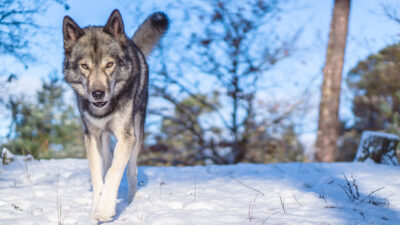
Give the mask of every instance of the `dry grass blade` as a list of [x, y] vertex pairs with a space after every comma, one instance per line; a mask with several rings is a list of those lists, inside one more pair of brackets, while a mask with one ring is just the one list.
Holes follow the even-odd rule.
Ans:
[[253, 218], [253, 214], [255, 206], [256, 201], [259, 194], [260, 193], [257, 193], [254, 199], [250, 202], [248, 210], [248, 216], [249, 222], [253, 222], [251, 221], [255, 218]]
[[235, 180], [239, 183], [248, 188], [262, 195], [263, 196], [265, 196], [265, 194], [259, 190], [246, 184], [237, 178], [230, 175], [226, 175], [229, 177]]
[[61, 221], [62, 215], [61, 204], [61, 200], [59, 196], [59, 177], [57, 174], [56, 185], [56, 201], [57, 201], [56, 205], [57, 209], [57, 213], [58, 225], [61, 225], [62, 223], [62, 219]]
[[279, 195], [281, 206], [284, 214], [286, 214], [285, 206], [284, 203], [284, 199], [282, 199], [281, 195]]
[[194, 203], [196, 200], [197, 186], [197, 175], [195, 172], [195, 179], [194, 194], [194, 201], [193, 199]]

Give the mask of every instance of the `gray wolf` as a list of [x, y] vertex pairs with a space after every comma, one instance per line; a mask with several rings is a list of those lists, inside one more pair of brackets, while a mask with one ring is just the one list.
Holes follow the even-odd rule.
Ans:
[[[91, 216], [102, 222], [110, 221], [115, 214], [116, 201], [119, 187], [125, 167], [129, 186], [128, 200], [132, 201], [137, 188], [137, 157], [142, 147], [144, 132], [144, 125], [148, 95], [148, 66], [146, 62], [146, 57], [168, 29], [169, 21], [167, 16], [162, 11], [150, 15], [139, 27], [131, 39], [124, 32], [124, 25], [119, 11], [114, 9], [105, 26], [92, 26], [81, 28], [69, 16], [65, 16], [63, 22], [63, 32], [65, 56], [63, 69], [66, 81], [73, 89], [76, 94], [79, 109], [83, 124], [85, 146], [89, 163], [93, 192], [93, 206]], [[112, 134], [117, 140], [114, 152], [110, 150], [109, 143]]]

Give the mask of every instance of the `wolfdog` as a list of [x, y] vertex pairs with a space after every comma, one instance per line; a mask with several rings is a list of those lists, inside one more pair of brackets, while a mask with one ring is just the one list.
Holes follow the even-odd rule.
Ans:
[[[89, 163], [93, 192], [93, 206], [91, 216], [95, 219], [103, 222], [110, 221], [115, 214], [116, 201], [119, 187], [123, 173], [126, 167], [129, 188], [127, 200], [132, 201], [137, 188], [137, 157], [142, 147], [144, 132], [144, 125], [148, 95], [148, 68], [145, 57], [150, 54], [152, 49], [166, 32], [169, 25], [168, 17], [163, 12], [157, 12], [149, 16], [139, 27], [131, 39], [125, 34], [123, 22], [119, 11], [114, 9], [105, 26], [92, 26], [81, 28], [68, 16], [63, 17], [63, 32], [65, 56], [63, 69], [66, 82], [70, 84], [76, 94], [79, 109], [83, 124], [85, 146]], [[110, 135], [115, 137], [117, 141], [114, 151], [110, 151]]]

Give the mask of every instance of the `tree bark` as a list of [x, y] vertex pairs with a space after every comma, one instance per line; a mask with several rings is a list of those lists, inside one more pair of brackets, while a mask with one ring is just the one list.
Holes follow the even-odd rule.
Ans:
[[326, 61], [324, 71], [324, 78], [321, 90], [321, 99], [319, 109], [319, 114], [318, 129], [316, 145], [316, 152], [315, 156], [317, 161], [331, 162], [335, 160], [335, 154], [337, 150], [336, 142], [338, 137], [339, 127], [338, 114], [339, 108], [340, 92], [345, 48], [348, 29], [348, 22], [350, 7], [350, 0], [335, 0], [330, 30], [328, 47], [326, 57]]

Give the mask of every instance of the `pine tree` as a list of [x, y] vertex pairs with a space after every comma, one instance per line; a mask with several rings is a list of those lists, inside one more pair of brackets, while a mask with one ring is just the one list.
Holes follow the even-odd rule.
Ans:
[[347, 84], [354, 96], [352, 109], [354, 116], [354, 123], [344, 128], [341, 134], [343, 140], [343, 144], [338, 155], [338, 159], [348, 161], [354, 159], [356, 149], [358, 145], [361, 134], [365, 130], [381, 131], [389, 133], [393, 133], [400, 135], [400, 66], [400, 44], [394, 44], [386, 47], [377, 53], [369, 56], [365, 59], [359, 62], [355, 67], [350, 70], [346, 80]]
[[8, 136], [9, 142], [3, 145], [13, 152], [19, 154], [30, 154], [36, 158], [84, 157], [84, 150], [82, 140], [82, 133], [79, 118], [74, 110], [73, 106], [65, 103], [63, 98], [64, 88], [61, 83], [61, 80], [52, 75], [49, 80], [43, 80], [41, 89], [36, 92], [36, 103], [30, 101], [24, 96], [15, 99], [11, 97], [8, 103], [8, 108], [11, 112], [12, 120]]

